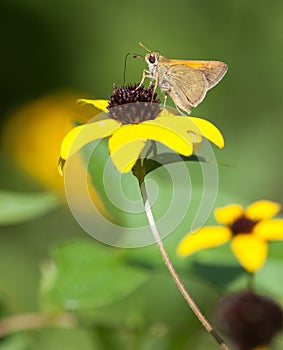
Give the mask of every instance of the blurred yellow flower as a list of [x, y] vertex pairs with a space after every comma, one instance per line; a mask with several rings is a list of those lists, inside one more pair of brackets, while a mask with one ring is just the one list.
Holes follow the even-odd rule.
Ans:
[[266, 200], [261, 200], [253, 203], [245, 209], [237, 204], [233, 204], [216, 209], [214, 213], [216, 220], [225, 226], [214, 226], [204, 227], [197, 231], [186, 235], [178, 245], [177, 252], [180, 256], [187, 256], [199, 250], [220, 245], [225, 243], [231, 240], [231, 248], [239, 262], [246, 270], [252, 273], [259, 269], [264, 263], [266, 259], [268, 251], [268, 241], [283, 240], [283, 219], [271, 219], [282, 209], [279, 204]]
[[[155, 96], [152, 96], [152, 88], [145, 90], [141, 88], [138, 89], [130, 86], [114, 90], [109, 102], [105, 100], [90, 100], [82, 99], [77, 102], [81, 105], [88, 104], [100, 109], [106, 113], [96, 121], [76, 127], [67, 134], [64, 139], [61, 146], [60, 159], [61, 168], [69, 157], [89, 142], [104, 138], [108, 138], [108, 146], [111, 158], [116, 168], [122, 173], [126, 173], [131, 170], [139, 157], [148, 139], [160, 142], [182, 155], [189, 156], [193, 153], [194, 139], [198, 144], [203, 136], [221, 148], [224, 146], [224, 140], [219, 130], [211, 123], [203, 119], [192, 117], [175, 116], [166, 110], [161, 111], [158, 101]], [[146, 102], [142, 105], [138, 102]], [[120, 108], [125, 106], [130, 108]]]
[[[13, 159], [29, 174], [37, 180], [48, 189], [54, 190], [61, 193], [64, 189], [64, 181], [57, 171], [58, 155], [62, 139], [66, 133], [74, 127], [76, 120], [82, 123], [87, 121], [100, 112], [100, 110], [86, 107], [83, 109], [77, 107], [75, 94], [68, 92], [61, 92], [52, 94], [38, 99], [25, 105], [17, 110], [8, 120], [4, 126], [2, 135], [4, 151]], [[103, 205], [94, 188], [92, 188], [92, 196], [98, 207], [103, 208]], [[83, 170], [83, 163], [80, 165]]]

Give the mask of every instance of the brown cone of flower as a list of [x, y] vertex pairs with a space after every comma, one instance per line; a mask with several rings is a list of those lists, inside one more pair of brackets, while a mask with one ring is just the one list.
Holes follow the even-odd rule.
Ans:
[[144, 121], [149, 120], [154, 120], [161, 111], [160, 105], [160, 101], [157, 97], [157, 95], [154, 91], [153, 87], [146, 89], [136, 84], [130, 84], [119, 87], [114, 86], [114, 89], [110, 97], [108, 107], [109, 113], [109, 117], [118, 121], [124, 124], [138, 124]]
[[256, 348], [270, 345], [271, 342], [275, 335], [282, 329], [283, 323], [283, 315], [281, 307], [273, 300], [265, 296], [257, 295], [252, 292], [246, 291], [230, 295], [223, 300], [220, 306], [218, 314], [218, 319], [223, 330], [231, 340], [233, 340], [240, 350], [252, 350]]

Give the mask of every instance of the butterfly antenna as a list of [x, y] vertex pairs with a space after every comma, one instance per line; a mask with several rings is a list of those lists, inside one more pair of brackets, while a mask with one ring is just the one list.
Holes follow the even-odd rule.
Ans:
[[146, 47], [145, 47], [143, 43], [140, 42], [138, 43], [139, 45], [140, 46], [146, 50], [147, 52], [151, 52], [151, 50], [150, 50]]

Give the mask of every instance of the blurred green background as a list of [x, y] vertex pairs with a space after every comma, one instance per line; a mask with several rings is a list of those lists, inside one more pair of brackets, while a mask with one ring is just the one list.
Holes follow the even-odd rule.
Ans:
[[[238, 201], [244, 205], [261, 198], [283, 202], [282, 174], [283, 170], [282, 155], [283, 101], [282, 97], [283, 17], [283, 2], [278, 0], [267, 1], [220, 0], [210, 1], [188, 0], [141, 2], [128, 1], [2, 0], [0, 15], [1, 72], [0, 87], [1, 144], [0, 241], [0, 315], [4, 317], [30, 312], [75, 310], [76, 325], [67, 323], [65, 328], [52, 327], [17, 333], [4, 337], [0, 343], [0, 350], [44, 349], [100, 349], [218, 349], [213, 341], [206, 335], [184, 303], [170, 279], [155, 247], [132, 250], [105, 247], [89, 237], [77, 224], [64, 201], [63, 181], [56, 172], [60, 141], [71, 127], [73, 120], [86, 118], [74, 103], [77, 97], [109, 98], [114, 83], [123, 84], [124, 56], [131, 51], [144, 54], [137, 41], [169, 58], [220, 60], [228, 64], [229, 70], [222, 82], [209, 92], [205, 101], [191, 114], [211, 120], [223, 133], [226, 141], [224, 150], [215, 150], [218, 161], [231, 165], [219, 167], [219, 194], [216, 204], [227, 204], [232, 201]], [[186, 231], [185, 222], [177, 233], [164, 241], [182, 276], [208, 316], [213, 319], [218, 299], [227, 291], [245, 286], [245, 277], [231, 255], [228, 246], [208, 252], [202, 252], [183, 262], [175, 256], [176, 245]], [[283, 302], [282, 243], [271, 245], [270, 261], [258, 275], [258, 290], [274, 296]], [[127, 82], [139, 82], [145, 65], [143, 59], [128, 59]], [[103, 203], [94, 189], [94, 198], [104, 211]], [[276, 348], [281, 349], [279, 340]]]

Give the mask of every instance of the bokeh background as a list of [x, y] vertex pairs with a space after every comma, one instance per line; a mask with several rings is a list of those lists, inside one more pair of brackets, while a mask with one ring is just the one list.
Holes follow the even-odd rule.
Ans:
[[[218, 349], [213, 341], [206, 335], [184, 303], [170, 279], [155, 247], [132, 250], [110, 248], [100, 244], [86, 234], [74, 220], [64, 200], [63, 179], [56, 173], [60, 141], [76, 120], [85, 121], [92, 116], [92, 110], [81, 111], [74, 102], [81, 97], [108, 98], [114, 84], [122, 85], [125, 55], [131, 51], [144, 54], [143, 49], [138, 46], [138, 40], [169, 58], [222, 60], [229, 65], [229, 71], [221, 83], [209, 92], [204, 102], [192, 114], [209, 119], [223, 132], [226, 142], [225, 149], [215, 152], [218, 161], [227, 165], [219, 165], [219, 191], [217, 204], [227, 204], [232, 201], [237, 201], [244, 205], [258, 199], [265, 198], [283, 203], [282, 175], [283, 171], [282, 153], [283, 105], [282, 93], [283, 21], [283, 3], [279, 0], [266, 1], [220, 0], [210, 1], [188, 0], [141, 2], [83, 0], [79, 1], [53, 0], [1, 0], [0, 23], [0, 67], [1, 186], [0, 199], [0, 313], [2, 318], [33, 312], [74, 312], [74, 319], [63, 322], [64, 327], [48, 327], [6, 335], [0, 342], [0, 350], [48, 349], [143, 349]], [[186, 231], [185, 223], [176, 234], [164, 241], [183, 278], [209, 317], [213, 318], [218, 300], [224, 294], [245, 285], [246, 277], [231, 256], [228, 246], [209, 252], [202, 252], [187, 261], [180, 261], [174, 252], [178, 241]], [[282, 244], [276, 243], [270, 247], [270, 263], [258, 274], [258, 290], [283, 301]], [[139, 82], [145, 64], [143, 60], [129, 58], [127, 66], [127, 82]], [[107, 212], [98, 188], [93, 187], [93, 197], [100, 209]], [[274, 348], [281, 349], [283, 340], [279, 338]]]

